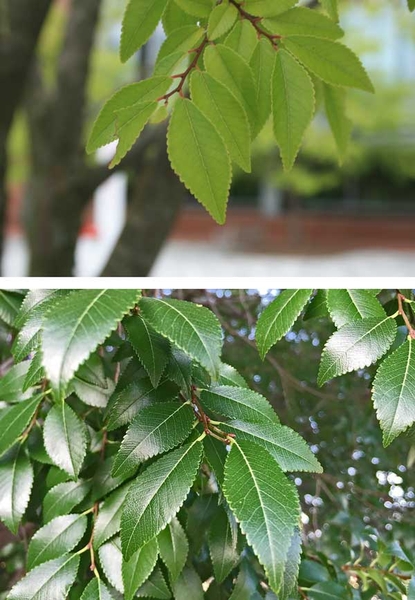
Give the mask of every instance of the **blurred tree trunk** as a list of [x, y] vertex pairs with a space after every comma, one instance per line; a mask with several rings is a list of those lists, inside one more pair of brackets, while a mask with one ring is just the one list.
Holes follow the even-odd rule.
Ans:
[[3, 0], [0, 27], [0, 81], [1, 99], [0, 122], [0, 257], [2, 252], [4, 236], [7, 196], [6, 186], [7, 156], [7, 142], [14, 116], [21, 100], [39, 36], [49, 10], [53, 0]]

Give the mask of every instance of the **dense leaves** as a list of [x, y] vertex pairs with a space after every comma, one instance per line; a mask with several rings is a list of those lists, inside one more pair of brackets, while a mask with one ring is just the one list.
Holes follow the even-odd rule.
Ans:
[[[125, 62], [143, 47], [161, 22], [166, 36], [155, 62], [154, 72], [146, 79], [118, 91], [104, 106], [92, 130], [86, 149], [91, 152], [112, 141], [119, 140], [116, 154], [110, 166], [114, 166], [122, 160], [149, 121], [169, 120], [167, 138], [170, 163], [181, 181], [218, 223], [224, 224], [232, 176], [232, 161], [249, 173], [251, 162], [251, 143], [271, 118], [283, 165], [288, 170], [293, 166], [305, 132], [315, 113], [315, 92], [324, 89], [325, 109], [341, 158], [346, 152], [351, 126], [346, 115], [346, 90], [350, 87], [373, 93], [373, 85], [361, 62], [351, 49], [338, 41], [344, 33], [340, 26], [337, 0], [320, 0], [325, 14], [314, 7], [297, 6], [296, 0], [222, 0], [129, 0], [123, 18], [120, 49], [121, 60]], [[413, 11], [412, 0], [408, 0], [409, 9]], [[14, 310], [5, 304], [5, 311]]]
[[[313, 386], [352, 371], [373, 402], [359, 408], [357, 423], [372, 413], [379, 421], [370, 436], [382, 434], [385, 447], [415, 423], [415, 379], [413, 303], [411, 290], [302, 290], [278, 290], [256, 303], [247, 328], [238, 330], [233, 317], [221, 313], [211, 292], [205, 306], [147, 291], [129, 290], [43, 291], [13, 292], [14, 312], [4, 311], [5, 359], [0, 387], [0, 520], [16, 536], [11, 543], [27, 573], [17, 571], [3, 598], [14, 600], [153, 598], [183, 600], [290, 600], [300, 595], [318, 599], [343, 598], [361, 600], [376, 596], [384, 600], [414, 596], [412, 546], [404, 549], [397, 540], [382, 542], [376, 529], [354, 524], [350, 549], [334, 545], [329, 556], [318, 550], [308, 556], [304, 526], [306, 505], [319, 506], [321, 488], [335, 503], [341, 487], [329, 491], [332, 474], [322, 472], [327, 462], [327, 445], [339, 443], [339, 421], [346, 418], [345, 397]], [[329, 411], [331, 437], [323, 445], [315, 416], [308, 416], [314, 442], [309, 446], [296, 430], [301, 421], [290, 417], [297, 394], [302, 404], [310, 393], [320, 414]], [[289, 339], [295, 347], [295, 369], [303, 373], [304, 318], [315, 335], [314, 354], [321, 357], [319, 374], [314, 360], [312, 382], [288, 372], [281, 362]], [[252, 379], [235, 369], [232, 353], [222, 356], [223, 334], [229, 328], [233, 337], [247, 333], [243, 362], [259, 361], [259, 376]], [[341, 506], [332, 527], [349, 527], [347, 507], [354, 492], [364, 489], [353, 482], [341, 497]], [[276, 412], [270, 375], [280, 377], [288, 409]], [[217, 87], [213, 76], [196, 73], [196, 85]], [[297, 488], [304, 481], [310, 491], [301, 504]], [[398, 484], [390, 489], [390, 499], [401, 497]], [[36, 363], [30, 385], [26, 382], [32, 364]], [[314, 531], [322, 532], [315, 516]], [[318, 323], [327, 324], [322, 336]], [[362, 462], [368, 458], [353, 450]], [[265, 1], [259, 10], [270, 11]], [[228, 306], [234, 308], [236, 293]]]

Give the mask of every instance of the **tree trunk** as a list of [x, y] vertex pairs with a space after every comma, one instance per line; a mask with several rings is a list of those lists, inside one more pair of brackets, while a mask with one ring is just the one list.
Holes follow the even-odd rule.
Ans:
[[148, 275], [174, 223], [185, 195], [185, 189], [171, 169], [167, 155], [164, 136], [166, 131], [161, 131], [162, 139], [158, 141], [156, 151], [136, 176], [127, 215], [126, 224], [119, 241], [101, 276], [109, 276], [144, 277]]
[[4, 239], [7, 196], [6, 186], [7, 152], [6, 145], [13, 118], [21, 100], [39, 35], [53, 0], [9, 0], [5, 5], [5, 14], [2, 13], [2, 24], [0, 32], [0, 78], [1, 100], [0, 123], [0, 257], [2, 252]]

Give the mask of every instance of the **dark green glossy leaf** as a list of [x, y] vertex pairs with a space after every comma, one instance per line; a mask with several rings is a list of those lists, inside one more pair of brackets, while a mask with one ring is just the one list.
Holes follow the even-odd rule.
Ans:
[[91, 486], [90, 482], [80, 480], [76, 481], [64, 482], [58, 484], [48, 491], [44, 498], [43, 505], [43, 520], [46, 523], [58, 516], [67, 514], [85, 498], [89, 491]]
[[161, 558], [167, 567], [169, 571], [172, 582], [176, 581], [186, 562], [188, 554], [189, 548], [187, 537], [180, 523], [175, 516], [162, 532], [158, 536], [158, 541]]
[[16, 534], [30, 499], [34, 478], [32, 466], [22, 447], [14, 447], [3, 459], [0, 463], [0, 518], [11, 531]]
[[158, 548], [157, 539], [155, 538], [135, 552], [128, 562], [123, 559], [122, 568], [122, 575], [124, 586], [124, 596], [125, 600], [133, 600], [137, 591], [149, 577], [155, 566], [158, 555]]
[[130, 483], [127, 483], [119, 489], [115, 491], [107, 497], [101, 506], [94, 527], [94, 547], [98, 548], [105, 542], [120, 530], [121, 518], [122, 510], [130, 487]]
[[7, 408], [0, 412], [0, 456], [10, 448], [28, 425], [42, 399], [42, 395], [37, 395], [30, 399], [21, 402], [13, 407]]
[[209, 531], [209, 549], [215, 578], [218, 583], [222, 583], [237, 563], [239, 558], [239, 554], [237, 550], [237, 537], [238, 532], [236, 523], [233, 517], [231, 520], [225, 509], [220, 505], [217, 513], [214, 518]]
[[165, 369], [169, 356], [170, 345], [167, 339], [159, 334], [143, 319], [139, 315], [125, 319], [124, 324], [128, 334], [128, 337], [141, 363], [146, 370], [151, 381], [156, 388], [159, 383], [162, 375]]
[[232, 418], [254, 423], [265, 423], [269, 422], [278, 424], [279, 420], [274, 410], [267, 400], [259, 394], [249, 389], [232, 386], [215, 386], [207, 390], [202, 390], [200, 397], [203, 407], [217, 414]]
[[87, 586], [84, 591], [81, 597], [81, 600], [114, 600], [108, 589], [101, 579], [94, 578]]

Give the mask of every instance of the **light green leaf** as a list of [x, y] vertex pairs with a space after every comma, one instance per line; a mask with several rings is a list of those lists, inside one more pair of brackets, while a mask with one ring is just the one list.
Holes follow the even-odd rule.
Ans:
[[92, 153], [101, 147], [117, 139], [117, 111], [130, 107], [138, 103], [153, 102], [165, 94], [173, 82], [170, 77], [164, 76], [155, 76], [142, 81], [125, 86], [114, 94], [106, 103], [102, 109], [93, 126], [87, 145], [87, 152]]
[[156, 28], [163, 14], [166, 4], [165, 0], [130, 0], [124, 15], [122, 29], [120, 53], [121, 61], [125, 62], [146, 43]]
[[174, 0], [178, 6], [182, 8], [186, 12], [191, 15], [198, 17], [208, 17], [214, 5], [214, 0]]
[[119, 140], [115, 156], [108, 167], [110, 168], [117, 166], [130, 150], [139, 136], [152, 115], [156, 110], [159, 105], [155, 102], [140, 102], [132, 106], [116, 111], [116, 124], [117, 136]]
[[245, 380], [235, 368], [225, 363], [221, 363], [219, 380], [218, 381], [219, 385], [228, 385], [245, 388], [249, 388]]
[[171, 593], [164, 578], [163, 574], [159, 566], [156, 567], [153, 572], [148, 579], [138, 591], [137, 594], [138, 597], [147, 597], [155, 598], [161, 600], [167, 600], [171, 598]]
[[319, 583], [311, 587], [308, 591], [308, 595], [310, 599], [315, 600], [349, 600], [349, 595], [347, 589], [343, 586], [333, 581], [325, 582]]
[[185, 440], [191, 433], [195, 419], [194, 413], [190, 405], [179, 402], [167, 402], [147, 407], [140, 411], [130, 426], [123, 440], [115, 461], [113, 471], [113, 476], [117, 476], [124, 471], [129, 471], [149, 458], [165, 452], [177, 446]]
[[122, 511], [128, 491], [130, 487], [130, 483], [129, 482], [106, 497], [99, 511], [94, 527], [94, 538], [93, 542], [95, 548], [99, 548], [105, 542], [114, 535], [119, 532], [120, 528]]
[[397, 328], [395, 320], [389, 316], [383, 319], [375, 318], [363, 319], [343, 326], [330, 337], [323, 351], [319, 370], [318, 381], [320, 386], [334, 377], [369, 366], [383, 356], [392, 344], [396, 336]]
[[124, 586], [124, 596], [125, 600], [133, 600], [137, 591], [148, 578], [154, 569], [158, 555], [158, 549], [157, 538], [155, 538], [135, 552], [129, 561], [122, 560], [122, 575]]
[[195, 569], [190, 566], [186, 566], [172, 586], [175, 600], [204, 600], [204, 592], [201, 579]]
[[137, 290], [90, 290], [86, 289], [75, 291], [65, 297], [55, 305], [55, 310], [51, 311], [45, 316], [42, 347], [43, 355], [43, 365], [57, 399], [61, 400], [64, 396], [68, 384], [79, 367], [116, 327], [120, 319], [134, 306], [140, 295]]
[[236, 565], [239, 559], [239, 555], [237, 548], [238, 531], [236, 522], [234, 520], [230, 521], [230, 517], [222, 506], [220, 506], [217, 513], [214, 518], [211, 525], [208, 538], [209, 544], [209, 548], [215, 579], [218, 583], [222, 583]]
[[108, 589], [101, 579], [93, 578], [89, 583], [85, 589], [81, 597], [81, 600], [114, 600]]
[[166, 35], [169, 36], [175, 30], [189, 25], [193, 25], [197, 23], [197, 19], [192, 15], [190, 15], [179, 7], [179, 6], [174, 0], [170, 0], [167, 4], [166, 8], [163, 14], [162, 19], [163, 27]]
[[159, 334], [143, 319], [139, 316], [134, 316], [124, 320], [124, 325], [128, 335], [128, 338], [132, 345], [140, 361], [147, 372], [153, 385], [157, 388], [169, 358], [170, 345], [167, 339]]
[[311, 295], [312, 289], [301, 289], [299, 290], [286, 290], [280, 293], [278, 297], [269, 304], [261, 314], [258, 320], [256, 330], [256, 340], [261, 358], [264, 359], [270, 348], [280, 340], [292, 327]]
[[86, 515], [72, 514], [70, 515], [58, 516], [42, 527], [35, 533], [30, 542], [27, 554], [27, 569], [31, 570], [42, 563], [59, 557], [70, 552], [79, 542], [82, 538], [86, 530], [87, 524], [87, 519]]
[[296, 7], [281, 14], [277, 17], [267, 19], [264, 23], [271, 32], [285, 37], [293, 35], [312, 35], [319, 38], [326, 38], [335, 40], [342, 37], [344, 33], [340, 26], [331, 19], [313, 9], [305, 7]]
[[185, 566], [189, 550], [189, 546], [187, 537], [178, 519], [175, 516], [162, 532], [158, 536], [158, 543], [161, 557], [169, 571], [172, 582], [176, 581], [179, 575]]
[[207, 390], [202, 390], [200, 397], [203, 407], [211, 411], [220, 415], [253, 423], [270, 423], [278, 424], [279, 420], [273, 408], [266, 398], [255, 392], [249, 389], [232, 386], [215, 386]]
[[239, 55], [240, 55], [248, 64], [258, 43], [258, 39], [255, 30], [249, 22], [248, 20], [238, 20], [224, 42], [225, 45], [235, 51]]
[[210, 75], [221, 82], [230, 91], [235, 95], [245, 110], [247, 114], [251, 129], [251, 135], [254, 139], [259, 131], [258, 122], [258, 109], [256, 103], [257, 94], [254, 75], [247, 61], [233, 50], [223, 44], [208, 46], [204, 54], [204, 60], [206, 69]]
[[276, 55], [274, 72], [272, 78], [272, 100], [274, 135], [279, 146], [284, 169], [289, 171], [294, 163], [305, 132], [314, 114], [315, 102], [313, 82], [307, 72], [292, 55], [282, 49]]
[[371, 293], [366, 290], [361, 289], [357, 290], [333, 289], [328, 289], [326, 294], [328, 310], [333, 321], [338, 328], [349, 323], [366, 318], [381, 318], [387, 316], [381, 304]]
[[383, 433], [383, 445], [387, 446], [402, 432], [415, 422], [415, 342], [410, 338], [382, 362], [377, 372], [373, 385], [373, 401]]
[[140, 307], [143, 317], [162, 335], [166, 337], [203, 366], [215, 379], [219, 376], [220, 364], [220, 357], [222, 345], [222, 333], [220, 323], [212, 312], [207, 308], [188, 302], [171, 299], [170, 300], [146, 298], [141, 298]]
[[232, 27], [238, 17], [238, 10], [234, 5], [226, 2], [224, 2], [214, 7], [209, 16], [207, 33], [210, 41], [212, 41], [226, 34]]
[[48, 491], [43, 500], [43, 521], [46, 523], [59, 516], [67, 514], [85, 498], [89, 491], [91, 486], [89, 482], [80, 480], [75, 482], [71, 481], [58, 484]]
[[272, 103], [270, 82], [272, 81], [275, 64], [275, 52], [272, 46], [267, 39], [261, 38], [256, 45], [253, 53], [250, 59], [250, 66], [254, 75], [256, 86], [256, 98], [257, 108], [258, 130], [260, 131], [267, 121], [271, 114]]
[[74, 582], [76, 577], [79, 565], [80, 557], [76, 555], [67, 555], [44, 563], [31, 571], [13, 587], [6, 600], [44, 600], [53, 598], [53, 600], [66, 600], [68, 593]]
[[195, 71], [191, 78], [191, 93], [193, 102], [215, 126], [218, 132], [222, 137], [231, 158], [246, 172], [251, 172], [251, 140], [249, 124], [245, 111], [237, 98], [221, 83], [205, 72]]
[[116, 393], [115, 399], [110, 408], [108, 420], [108, 429], [113, 430], [132, 421], [133, 419], [140, 410], [157, 402], [169, 400], [173, 400], [177, 395], [178, 388], [175, 384], [167, 380], [162, 381], [158, 387], [154, 387], [148, 377], [131, 382], [128, 386]]
[[278, 3], [274, 0], [244, 0], [244, 9], [254, 16], [265, 17], [270, 17], [281, 14], [291, 8], [296, 4], [298, 0], [278, 0]]
[[323, 469], [315, 456], [311, 451], [304, 439], [296, 432], [288, 427], [275, 424], [259, 423], [248, 423], [241, 421], [231, 421], [223, 425], [224, 430], [231, 432], [236, 434], [238, 440], [245, 440], [254, 442], [264, 447], [274, 458], [284, 472], [291, 471], [304, 471], [321, 473]]
[[55, 465], [62, 469], [73, 478], [77, 478], [86, 454], [86, 429], [85, 425], [78, 416], [66, 402], [59, 405], [55, 405], [50, 411], [45, 419], [44, 428], [44, 443], [46, 451]]
[[121, 534], [123, 555], [127, 561], [140, 548], [159, 533], [173, 518], [186, 498], [195, 478], [201, 459], [202, 446], [201, 442], [197, 440], [171, 452], [149, 465], [145, 471], [137, 477], [131, 487], [126, 500], [121, 520]]
[[158, 65], [162, 60], [170, 55], [180, 51], [184, 54], [197, 47], [204, 34], [203, 29], [195, 24], [177, 28], [169, 35], [163, 43], [157, 56], [156, 65]]
[[339, 18], [338, 5], [338, 0], [319, 0], [322, 6], [325, 11], [334, 21], [338, 22]]
[[338, 42], [326, 39], [322, 39], [309, 36], [292, 36], [284, 40], [284, 45], [292, 54], [318, 77], [329, 84], [356, 88], [369, 92], [374, 92], [373, 85], [370, 80], [358, 57], [347, 47]]
[[0, 463], [0, 518], [13, 534], [17, 534], [19, 525], [28, 505], [31, 493], [34, 477], [32, 466], [22, 446], [13, 449]]
[[215, 127], [191, 101], [185, 98], [179, 98], [174, 108], [170, 122], [167, 136], [169, 157], [172, 167], [183, 183], [219, 224], [224, 224], [226, 217], [226, 210], [231, 180], [231, 168], [229, 156], [224, 143]]
[[285, 476], [276, 462], [264, 448], [250, 442], [233, 442], [226, 464], [225, 471], [224, 494], [243, 531], [259, 560], [265, 569], [271, 589], [277, 593], [281, 585], [288, 551], [295, 528], [299, 522], [300, 508], [299, 500], [295, 487]]
[[331, 86], [327, 84], [323, 84], [323, 90], [326, 113], [330, 126], [339, 154], [340, 162], [342, 162], [347, 151], [352, 129], [352, 123], [346, 114], [346, 90], [342, 88]]
[[0, 411], [0, 456], [4, 454], [16, 441], [30, 422], [36, 410], [42, 399], [43, 395], [37, 395], [28, 400], [25, 400], [14, 406]]

